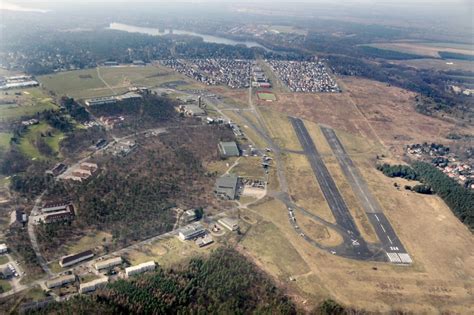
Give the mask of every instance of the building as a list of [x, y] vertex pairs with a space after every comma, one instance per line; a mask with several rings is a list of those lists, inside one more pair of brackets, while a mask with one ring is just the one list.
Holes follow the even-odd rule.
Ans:
[[183, 215], [183, 220], [186, 222], [191, 222], [196, 220], [197, 218], [196, 211], [193, 209], [188, 209], [190, 210], [186, 210]]
[[116, 257], [97, 262], [96, 263], [94, 267], [96, 268], [96, 270], [100, 271], [104, 269], [108, 269], [122, 264], [123, 261], [121, 257]]
[[13, 272], [10, 267], [9, 269], [9, 264], [2, 264], [4, 265], [0, 265], [0, 279], [8, 279], [12, 277], [13, 276]]
[[131, 100], [137, 100], [142, 99], [142, 96], [140, 94], [133, 92], [128, 92], [116, 97], [117, 102], [118, 101]]
[[232, 200], [235, 199], [237, 190], [238, 182], [238, 177], [231, 175], [227, 175], [229, 176], [223, 176], [219, 178], [216, 180], [215, 191], [216, 195], [221, 198], [226, 199]]
[[114, 61], [106, 61], [105, 63], [104, 61], [104, 66], [118, 66], [118, 62]]
[[6, 244], [2, 243], [1, 245], [0, 243], [0, 254], [3, 254], [8, 252], [8, 248]]
[[233, 157], [240, 156], [240, 151], [236, 143], [237, 142], [232, 141], [230, 142], [219, 142], [218, 147], [221, 157], [225, 158], [229, 157]]
[[70, 283], [72, 283], [76, 281], [76, 276], [72, 274], [73, 275], [66, 275], [55, 278], [45, 282], [47, 288], [50, 289], [60, 287]]
[[57, 176], [63, 173], [67, 170], [68, 166], [62, 163], [58, 163], [50, 170], [46, 171], [46, 173], [55, 176]]
[[218, 223], [231, 231], [234, 231], [238, 229], [239, 228], [237, 219], [231, 218], [226, 217], [219, 220], [218, 219]]
[[101, 97], [89, 99], [86, 100], [85, 103], [88, 106], [92, 106], [108, 104], [115, 104], [117, 101], [116, 97], [110, 96], [108, 97]]
[[143, 273], [147, 271], [151, 271], [155, 270], [156, 265], [154, 261], [149, 261], [138, 265], [125, 268], [125, 275], [128, 277], [138, 274]]
[[89, 282], [83, 283], [80, 284], [79, 289], [79, 293], [83, 294], [89, 292], [95, 291], [97, 289], [105, 286], [108, 282], [108, 277], [103, 277]]
[[84, 162], [80, 164], [80, 168], [84, 170], [91, 171], [89, 172], [94, 172], [98, 169], [98, 165], [94, 163]]
[[68, 201], [51, 201], [49, 202], [45, 202], [41, 210], [43, 213], [47, 213], [54, 212], [62, 211], [66, 210], [71, 207], [73, 208], [73, 205]]
[[7, 83], [3, 85], [0, 86], [0, 90], [13, 89], [20, 88], [35, 87], [39, 85], [38, 81], [30, 80], [29, 81], [15, 82]]
[[64, 268], [75, 264], [91, 258], [95, 255], [94, 254], [90, 249], [86, 251], [80, 253], [62, 257], [59, 263], [61, 267], [63, 267]]
[[73, 219], [74, 219], [75, 214], [73, 208], [68, 208], [67, 210], [51, 213], [44, 215], [40, 220], [44, 222], [42, 223], [49, 224], [59, 222], [69, 221]]
[[186, 226], [180, 229], [178, 236], [182, 241], [194, 239], [201, 236], [206, 234], [206, 231], [203, 226], [199, 223], [195, 223]]
[[204, 247], [213, 243], [214, 242], [212, 236], [209, 234], [207, 234], [202, 237], [197, 239], [196, 242], [196, 244], [200, 247]]
[[206, 114], [205, 110], [204, 110], [197, 105], [180, 105], [177, 107], [177, 111], [180, 113], [182, 113], [188, 116], [205, 116]]

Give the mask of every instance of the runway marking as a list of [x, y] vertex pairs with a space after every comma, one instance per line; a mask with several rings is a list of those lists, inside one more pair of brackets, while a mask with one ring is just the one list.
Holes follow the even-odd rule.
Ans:
[[384, 232], [385, 234], [386, 232], [386, 231], [383, 225], [381, 223], [380, 225], [381, 227]]
[[395, 263], [402, 263], [402, 262], [399, 256], [395, 253], [386, 253], [390, 261], [390, 262]]
[[388, 241], [389, 239], [390, 244], [394, 244], [393, 243], [389, 236], [387, 234]]
[[402, 263], [409, 264], [413, 263], [412, 262], [412, 260], [409, 254], [407, 253], [399, 253], [398, 255]]
[[378, 222], [380, 222], [380, 221], [377, 215], [376, 214], [374, 215]]

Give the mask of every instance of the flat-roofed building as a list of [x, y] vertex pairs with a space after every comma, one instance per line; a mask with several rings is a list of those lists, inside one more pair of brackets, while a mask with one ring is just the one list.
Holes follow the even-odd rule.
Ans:
[[68, 201], [52, 201], [48, 202], [45, 202], [40, 210], [44, 213], [56, 212], [60, 211], [64, 211], [68, 209], [68, 207], [72, 206], [72, 204]]
[[229, 142], [220, 142], [218, 145], [218, 147], [221, 157], [227, 158], [228, 157], [233, 157], [240, 156], [240, 151], [236, 143], [237, 142], [231, 141]]
[[206, 229], [199, 223], [194, 223], [183, 227], [179, 230], [178, 237], [182, 240], [191, 240], [206, 234]]
[[209, 234], [207, 234], [202, 237], [201, 237], [196, 240], [196, 244], [200, 247], [204, 247], [213, 243], [214, 241], [211, 235]]
[[4, 265], [0, 265], [0, 279], [7, 279], [12, 277], [13, 275], [13, 271], [9, 266], [9, 264], [2, 264]]
[[47, 288], [50, 289], [63, 286], [67, 284], [72, 283], [76, 281], [76, 276], [74, 275], [65, 275], [46, 281], [46, 283], [45, 283]]
[[236, 230], [239, 228], [238, 224], [238, 220], [233, 218], [226, 217], [219, 220], [218, 221], [219, 225], [220, 224], [231, 231], [235, 231]]
[[115, 96], [110, 96], [106, 97], [100, 97], [88, 99], [84, 103], [88, 106], [92, 106], [108, 104], [114, 104], [118, 101], [117, 100]]
[[95, 265], [96, 270], [100, 271], [104, 269], [108, 269], [122, 264], [123, 260], [121, 257], [116, 257], [105, 260], [96, 262]]
[[108, 282], [108, 277], [102, 277], [89, 282], [83, 283], [81, 283], [79, 287], [79, 293], [83, 294], [85, 293], [94, 291], [98, 289], [99, 288], [105, 287], [105, 286]]
[[62, 268], [67, 267], [91, 258], [95, 255], [94, 254], [91, 250], [88, 250], [83, 252], [67, 256], [62, 257], [59, 263]]
[[231, 200], [235, 199], [237, 190], [238, 182], [238, 177], [231, 175], [227, 175], [229, 176], [224, 176], [217, 178], [215, 188], [215, 192], [217, 196], [223, 199], [227, 199]]
[[7, 253], [8, 249], [7, 245], [3, 243], [1, 244], [0, 245], [0, 254]]
[[129, 277], [133, 275], [155, 270], [156, 266], [155, 262], [153, 261], [149, 261], [138, 265], [125, 268], [125, 274], [128, 278]]

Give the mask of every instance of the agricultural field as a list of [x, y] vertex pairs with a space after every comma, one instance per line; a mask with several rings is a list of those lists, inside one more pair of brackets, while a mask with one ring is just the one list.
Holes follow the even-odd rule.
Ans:
[[474, 55], [474, 51], [472, 49], [472, 45], [466, 44], [445, 43], [437, 42], [427, 42], [405, 41], [407, 42], [402, 42], [380, 43], [368, 45], [372, 47], [396, 51], [404, 53], [408, 53], [420, 55], [435, 58], [440, 58], [439, 51], [449, 52], [453, 53], [469, 55]]
[[156, 65], [150, 65], [142, 67], [125, 66], [115, 67], [101, 67], [90, 69], [64, 72], [48, 75], [38, 77], [39, 82], [47, 89], [52, 91], [57, 95], [67, 95], [74, 98], [80, 99], [120, 94], [126, 92], [130, 87], [137, 86], [157, 87], [175, 82], [183, 82], [180, 88], [188, 88], [193, 86], [189, 84], [190, 80], [183, 76], [178, 74], [167, 68]]
[[[44, 93], [44, 91], [39, 88], [27, 88], [29, 89], [3, 91], [0, 96], [0, 122], [6, 122], [20, 118], [23, 116], [29, 116], [45, 110], [57, 108], [52, 99]], [[20, 93], [20, 95], [16, 95], [16, 93]]]

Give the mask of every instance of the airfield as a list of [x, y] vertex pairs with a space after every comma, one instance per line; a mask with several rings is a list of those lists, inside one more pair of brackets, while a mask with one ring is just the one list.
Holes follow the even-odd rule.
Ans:
[[[473, 312], [474, 247], [473, 236], [463, 224], [458, 221], [439, 197], [398, 190], [393, 186], [395, 182], [403, 186], [405, 180], [388, 178], [375, 169], [376, 156], [384, 156], [385, 161], [403, 164], [401, 149], [405, 143], [425, 140], [446, 142], [443, 136], [458, 128], [455, 123], [419, 114], [414, 109], [414, 93], [360, 78], [337, 78], [343, 87], [343, 92], [336, 94], [314, 94], [290, 93], [282, 88], [273, 90], [272, 102], [261, 100], [255, 91], [244, 89], [234, 90], [220, 86], [205, 86], [159, 65], [150, 65], [145, 67], [110, 67], [67, 72], [39, 77], [45, 96], [51, 92], [80, 99], [121, 93], [136, 85], [167, 89], [170, 95], [191, 94], [198, 89], [222, 95], [221, 99], [206, 100], [211, 112], [224, 114], [238, 124], [254, 146], [271, 148], [276, 165], [270, 172], [266, 197], [243, 204], [238, 213], [244, 222], [242, 235], [238, 237], [227, 235], [212, 246], [232, 245], [272, 276], [301, 307], [309, 310], [325, 298], [330, 297], [350, 306], [373, 311], [388, 312], [392, 310], [411, 311], [416, 313]], [[195, 255], [206, 255], [209, 250], [185, 246], [165, 238], [135, 247], [127, 254], [131, 261], [139, 263], [155, 256], [167, 266]], [[253, 166], [243, 164], [230, 170], [238, 175], [255, 172]], [[206, 167], [221, 172], [230, 171], [225, 162]], [[90, 235], [87, 242], [92, 242], [103, 237]], [[294, 212], [295, 222], [290, 218], [289, 207]]]

